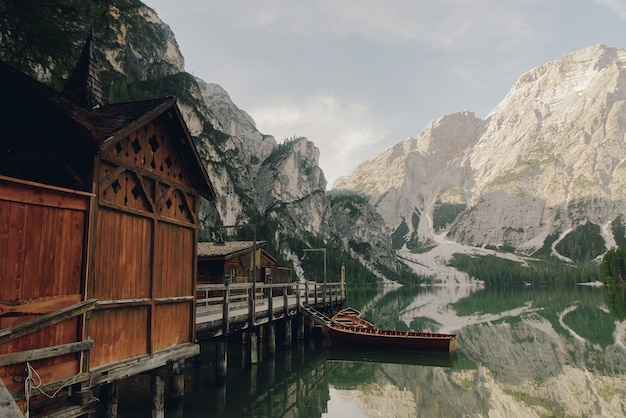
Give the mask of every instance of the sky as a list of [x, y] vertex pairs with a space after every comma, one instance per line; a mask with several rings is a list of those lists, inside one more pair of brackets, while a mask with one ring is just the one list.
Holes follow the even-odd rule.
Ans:
[[320, 164], [330, 187], [338, 177], [350, 175], [359, 163], [375, 157], [389, 147], [418, 134], [433, 120], [445, 115], [468, 110], [484, 120], [523, 73], [574, 51], [598, 44], [626, 49], [626, 0], [215, 0], [144, 0], [173, 31], [185, 60], [185, 70], [209, 83], [219, 84], [228, 92], [233, 102], [253, 118], [260, 132], [274, 136], [279, 143], [294, 136], [310, 139], [320, 150]]

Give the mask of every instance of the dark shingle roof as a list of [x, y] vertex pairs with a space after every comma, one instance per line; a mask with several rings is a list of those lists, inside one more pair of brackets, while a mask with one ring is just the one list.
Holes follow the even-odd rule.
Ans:
[[[37, 123], [36, 118], [42, 114], [73, 132], [80, 141], [86, 141], [97, 148], [103, 149], [114, 144], [149, 121], [167, 112], [171, 112], [172, 125], [181, 141], [174, 141], [178, 150], [187, 163], [186, 168], [191, 171], [191, 178], [200, 194], [209, 199], [215, 198], [213, 186], [202, 163], [175, 99], [171, 97], [107, 105], [92, 109], [87, 109], [74, 103], [60, 93], [6, 64], [0, 61], [0, 89], [4, 94], [5, 100], [3, 104], [7, 109], [6, 117], [21, 120], [25, 117], [33, 123]], [[60, 142], [69, 140], [66, 135], [52, 135], [52, 140], [59, 142], [59, 147], [64, 146]], [[1, 138], [0, 145], [3, 141], [10, 142], [13, 138]], [[21, 137], [14, 140], [22, 141]], [[24, 129], [29, 128], [25, 124]]]
[[[226, 259], [230, 258], [253, 251], [254, 241], [224, 241], [222, 244], [214, 242], [202, 242], [198, 243], [198, 258]], [[260, 249], [265, 246], [265, 241], [256, 241], [256, 248]]]

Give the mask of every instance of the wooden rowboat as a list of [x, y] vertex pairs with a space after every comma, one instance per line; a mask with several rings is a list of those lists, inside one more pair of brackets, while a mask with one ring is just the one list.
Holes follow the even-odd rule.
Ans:
[[341, 326], [351, 328], [374, 328], [373, 324], [361, 318], [361, 314], [358, 310], [351, 308], [346, 308], [333, 315], [332, 320], [335, 323]]
[[347, 308], [342, 309], [333, 316], [342, 316], [357, 317], [361, 318], [361, 313], [359, 310], [349, 307]]
[[373, 327], [357, 327], [345, 326], [332, 320], [327, 326], [327, 331], [332, 344], [351, 345], [361, 347], [366, 347], [388, 349], [423, 350], [426, 351], [442, 351], [451, 352], [455, 349], [457, 338], [455, 334], [434, 333], [424, 332], [389, 330], [378, 329]]

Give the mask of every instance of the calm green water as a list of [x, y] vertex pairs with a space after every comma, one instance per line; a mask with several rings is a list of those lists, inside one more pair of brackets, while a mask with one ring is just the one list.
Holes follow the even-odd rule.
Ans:
[[[622, 294], [610, 294], [603, 288], [578, 286], [567, 289], [538, 290], [530, 288], [515, 290], [480, 289], [469, 287], [445, 288], [401, 288], [384, 292], [349, 292], [350, 305], [361, 310], [364, 317], [380, 327], [451, 332], [458, 333], [457, 351], [451, 355], [350, 351], [324, 346], [322, 339], [312, 339], [302, 344], [285, 348], [278, 339], [276, 357], [261, 353], [261, 362], [255, 366], [243, 367], [241, 346], [231, 342], [229, 353], [229, 376], [225, 384], [217, 384], [214, 377], [215, 346], [203, 344], [200, 364], [187, 364], [186, 393], [182, 409], [170, 408], [165, 416], [178, 417], [514, 417], [617, 417], [626, 416], [626, 305]], [[120, 416], [129, 417], [149, 416], [149, 379], [140, 377], [125, 382], [121, 389]]]

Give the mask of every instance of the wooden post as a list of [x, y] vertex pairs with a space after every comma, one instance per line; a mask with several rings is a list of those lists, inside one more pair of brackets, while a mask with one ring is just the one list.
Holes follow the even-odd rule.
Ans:
[[269, 298], [268, 301], [268, 319], [271, 323], [273, 320], [273, 291], [272, 280], [271, 276], [269, 276], [268, 281], [269, 286], [268, 291]]
[[246, 369], [250, 363], [250, 343], [249, 338], [250, 332], [248, 331], [243, 331], [242, 334], [242, 362], [241, 367], [242, 369]]
[[299, 315], [297, 318], [297, 324], [296, 322], [297, 328], [297, 333], [296, 337], [298, 341], [300, 341], [304, 340], [305, 336], [305, 319], [303, 315]]
[[286, 318], [288, 315], [288, 294], [287, 289], [286, 287], [283, 296], [283, 308], [284, 317]]
[[267, 347], [268, 353], [270, 356], [274, 356], [276, 352], [275, 330], [275, 324], [270, 322], [270, 323], [266, 325], [267, 336]]
[[255, 306], [255, 295], [252, 287], [247, 288], [248, 294], [248, 311], [249, 317], [248, 319], [249, 327], [252, 328], [254, 327], [256, 320], [255, 315], [256, 317]]
[[165, 400], [165, 378], [161, 376], [155, 375], [151, 375], [151, 418], [165, 418], [164, 410]]
[[[296, 297], [297, 305], [298, 309], [301, 305], [301, 301], [300, 288], [299, 283], [296, 283], [295, 286]], [[293, 287], [292, 288], [293, 290]]]
[[252, 364], [251, 367], [250, 374], [249, 372], [250, 378], [250, 383], [249, 394], [252, 399], [256, 394], [257, 389], [258, 371], [258, 365], [256, 364]]
[[184, 393], [185, 380], [184, 369], [185, 371], [184, 361], [177, 361], [172, 367], [173, 375], [169, 379], [169, 391], [170, 409], [176, 417], [182, 417], [182, 412]]
[[223, 335], [217, 343], [216, 346], [216, 380], [225, 380], [227, 376], [227, 356], [228, 358], [227, 351], [228, 351], [227, 336]]
[[292, 343], [292, 320], [289, 316], [285, 319], [284, 326], [284, 339], [283, 344], [286, 346], [290, 346]]
[[305, 306], [309, 307], [309, 292], [308, 283], [309, 282], [305, 281]]
[[106, 384], [101, 387], [100, 394], [100, 399], [104, 406], [105, 412], [105, 416], [109, 418], [116, 418], [118, 415], [119, 389], [119, 381], [113, 381], [112, 383]]
[[250, 363], [254, 365], [258, 363], [258, 338], [257, 334], [256, 329], [251, 329], [250, 332]]
[[285, 351], [285, 353], [283, 359], [286, 372], [291, 373], [292, 369], [292, 353], [291, 349]]
[[315, 324], [313, 319], [311, 318], [306, 318], [305, 327], [305, 334], [310, 337], [313, 333], [314, 327]]
[[229, 287], [231, 279], [230, 279], [229, 275], [227, 275], [224, 282], [225, 286], [224, 296], [223, 303], [223, 309], [222, 316], [223, 322], [222, 326], [223, 330], [223, 335], [227, 337], [229, 330], [229, 313], [230, 291], [230, 287]]

